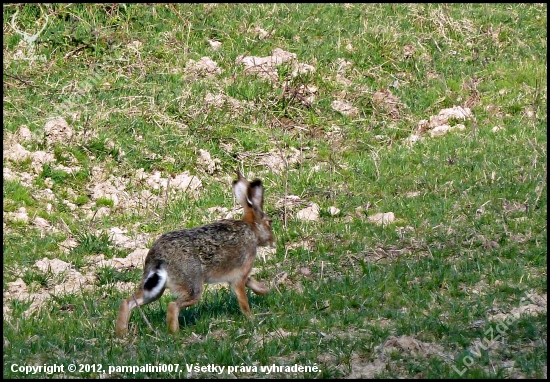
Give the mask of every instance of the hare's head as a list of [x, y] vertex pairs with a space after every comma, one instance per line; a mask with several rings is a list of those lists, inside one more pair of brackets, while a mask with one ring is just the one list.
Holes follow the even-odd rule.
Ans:
[[244, 209], [243, 221], [247, 222], [253, 229], [258, 239], [258, 246], [272, 245], [274, 239], [271, 225], [272, 219], [263, 212], [263, 196], [264, 192], [262, 183], [260, 179], [256, 179], [249, 183], [238, 170], [237, 175], [238, 179], [233, 182], [233, 192], [236, 199]]

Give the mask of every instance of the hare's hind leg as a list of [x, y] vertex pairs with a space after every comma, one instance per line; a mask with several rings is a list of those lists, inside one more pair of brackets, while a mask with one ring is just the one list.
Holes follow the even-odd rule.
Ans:
[[201, 296], [203, 291], [203, 286], [197, 289], [180, 287], [181, 288], [170, 288], [172, 293], [174, 293], [180, 296], [177, 300], [169, 303], [167, 309], [167, 321], [168, 329], [170, 333], [174, 333], [178, 332], [179, 328], [179, 322], [178, 318], [180, 310], [186, 307], [193, 305], [198, 302]]
[[255, 294], [262, 295], [269, 293], [270, 289], [263, 284], [251, 277], [248, 277], [245, 285], [252, 290]]
[[133, 309], [137, 306], [144, 305], [155, 301], [161, 297], [165, 290], [166, 276], [166, 271], [159, 269], [150, 273], [141, 283], [137, 292], [130, 297], [122, 301], [119, 310], [119, 312], [116, 324], [116, 335], [119, 337], [126, 335], [128, 330], [128, 323], [131, 311]]

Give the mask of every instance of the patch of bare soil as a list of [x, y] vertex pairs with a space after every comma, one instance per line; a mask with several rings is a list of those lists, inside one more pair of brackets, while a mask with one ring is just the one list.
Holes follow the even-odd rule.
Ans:
[[44, 128], [44, 132], [46, 140], [47, 145], [50, 146], [57, 142], [63, 142], [65, 143], [70, 142], [74, 135], [74, 131], [72, 127], [61, 117], [57, 117], [46, 122]]
[[204, 98], [204, 102], [206, 106], [211, 107], [218, 109], [222, 108], [226, 105], [230, 107], [234, 111], [238, 114], [240, 114], [246, 110], [254, 107], [254, 101], [240, 101], [234, 98], [221, 93], [219, 94], [215, 94], [208, 92]]
[[346, 378], [350, 379], [359, 378], [374, 378], [376, 374], [389, 370], [399, 369], [400, 365], [391, 359], [390, 355], [396, 353], [411, 356], [415, 358], [429, 358], [434, 356], [442, 358], [446, 361], [450, 361], [454, 359], [453, 355], [445, 351], [443, 347], [437, 344], [423, 342], [418, 340], [413, 337], [404, 335], [399, 337], [393, 336], [388, 337], [383, 343], [376, 347], [374, 351], [375, 357], [371, 362], [355, 353], [351, 356], [351, 366], [352, 372]]
[[367, 219], [368, 221], [377, 225], [387, 225], [392, 223], [396, 220], [393, 212], [389, 212], [385, 213], [377, 213], [368, 217]]
[[[105, 267], [112, 267], [116, 269], [127, 268], [141, 268], [149, 249], [144, 248], [137, 248], [125, 258], [104, 259], [104, 255], [88, 256], [85, 260], [89, 265], [83, 268], [84, 274], [74, 269], [72, 264], [56, 259], [44, 258], [35, 262], [33, 267], [39, 271], [54, 276], [56, 284], [40, 288], [35, 292], [31, 292], [31, 288], [20, 278], [12, 282], [7, 283], [3, 295], [4, 313], [9, 318], [10, 310], [7, 303], [13, 300], [18, 300], [24, 302], [32, 302], [24, 314], [26, 318], [40, 309], [53, 296], [73, 295], [87, 291], [91, 291], [98, 288], [94, 283], [96, 279], [95, 273], [98, 268]], [[113, 287], [126, 291], [132, 290], [136, 287], [135, 283], [119, 283], [102, 285], [101, 290]]]
[[303, 287], [300, 281], [293, 281], [289, 276], [287, 272], [280, 272], [274, 277], [269, 286], [278, 290], [279, 286], [283, 286], [288, 289], [296, 291], [298, 293], [303, 293]]
[[27, 187], [31, 187], [34, 179], [37, 176], [26, 172], [22, 172], [20, 173], [14, 172], [8, 167], [4, 167], [3, 170], [3, 179], [7, 180], [8, 181], [18, 181], [22, 186]]
[[507, 313], [497, 313], [493, 315], [489, 315], [488, 319], [491, 321], [502, 321], [506, 322], [510, 320], [518, 319], [523, 315], [537, 315], [542, 314], [547, 312], [547, 294], [541, 295], [536, 294], [538, 293], [527, 293], [527, 299], [522, 300], [522, 304], [518, 307], [513, 308]]
[[394, 352], [402, 353], [411, 355], [415, 357], [427, 358], [431, 356], [436, 355], [448, 359], [452, 359], [444, 350], [442, 346], [436, 344], [423, 342], [416, 339], [410, 336], [401, 336], [399, 337], [391, 336], [375, 350], [384, 354], [388, 354]]
[[28, 223], [29, 219], [27, 212], [25, 207], [21, 207], [15, 212], [3, 212], [3, 218], [7, 221], [17, 221], [25, 223]]
[[208, 43], [209, 43], [211, 48], [214, 50], [219, 50], [221, 47], [222, 43], [219, 41], [215, 40], [207, 39]]
[[275, 202], [275, 207], [278, 209], [283, 209], [288, 210], [287, 212], [293, 211], [298, 207], [303, 207], [294, 214], [295, 218], [300, 221], [320, 221], [320, 209], [319, 205], [313, 202], [308, 202], [295, 195], [288, 195], [282, 198], [281, 198]]
[[237, 206], [232, 209], [231, 210], [225, 207], [221, 206], [213, 206], [205, 210], [209, 215], [207, 222], [215, 221], [225, 219], [235, 219], [242, 215], [243, 207]]
[[296, 213], [296, 219], [302, 221], [319, 221], [320, 217], [319, 216], [320, 208], [318, 204], [311, 202], [308, 207], [302, 209]]
[[222, 73], [222, 69], [218, 67], [218, 64], [208, 57], [203, 57], [198, 61], [191, 59], [187, 62], [185, 69], [186, 74], [191, 75], [195, 77], [213, 77], [217, 75]]
[[349, 379], [374, 379], [375, 375], [379, 374], [386, 370], [387, 364], [378, 358], [377, 358], [372, 362], [368, 362], [362, 357], [355, 353], [351, 356], [351, 373], [344, 378]]
[[359, 109], [351, 104], [341, 100], [334, 100], [331, 104], [331, 108], [336, 111], [337, 111], [346, 116], [352, 118], [358, 115], [359, 111]]
[[259, 334], [255, 333], [252, 340], [255, 346], [260, 348], [264, 346], [271, 341], [279, 339], [283, 340], [288, 337], [295, 334], [287, 331], [281, 328], [271, 332]]
[[258, 247], [257, 249], [257, 253], [256, 258], [263, 259], [261, 260], [265, 263], [269, 257], [272, 257], [276, 252], [276, 248], [274, 247]]
[[294, 147], [290, 147], [290, 148], [282, 152], [276, 149], [271, 150], [267, 153], [261, 155], [259, 162], [259, 164], [265, 166], [270, 169], [276, 174], [280, 174], [284, 172], [286, 168], [291, 168], [295, 164], [301, 162], [302, 158], [302, 152]]
[[308, 64], [297, 62], [297, 55], [279, 48], [275, 48], [272, 52], [271, 56], [260, 57], [256, 56], [238, 56], [236, 60], [237, 64], [241, 64], [245, 67], [244, 72], [246, 74], [251, 74], [267, 80], [273, 83], [277, 83], [278, 79], [278, 72], [276, 67], [287, 62], [292, 62], [293, 67], [292, 72], [292, 76], [295, 77], [301, 74], [314, 72], [315, 68]]
[[277, 30], [274, 29], [270, 32], [258, 26], [255, 26], [252, 32], [253, 32], [253, 35], [257, 36], [261, 40], [268, 38]]
[[[96, 166], [93, 170], [92, 181], [93, 187], [90, 188], [92, 201], [96, 201], [100, 198], [104, 198], [112, 200], [115, 207], [123, 209], [127, 209], [139, 207], [158, 206], [166, 198], [166, 190], [169, 189], [171, 194], [175, 194], [181, 192], [185, 192], [189, 194], [193, 197], [198, 197], [203, 184], [198, 177], [191, 175], [186, 171], [174, 176], [162, 177], [161, 171], [155, 171], [150, 174], [145, 172], [142, 168], [137, 170], [133, 179], [111, 175], [108, 179], [104, 180], [102, 171]], [[140, 183], [148, 187], [139, 191], [127, 192], [126, 188], [131, 183]], [[149, 189], [161, 191], [159, 195], [153, 194]]]
[[199, 149], [199, 156], [197, 159], [197, 164], [208, 174], [213, 174], [215, 171], [220, 169], [220, 164], [221, 162], [219, 158], [212, 159], [210, 154], [207, 150]]
[[292, 209], [296, 207], [301, 206], [307, 204], [307, 202], [296, 195], [286, 195], [285, 197], [281, 198], [275, 202], [275, 208], [279, 209], [283, 208], [287, 208]]
[[345, 77], [347, 71], [351, 68], [353, 64], [351, 62], [341, 58], [338, 58], [336, 62], [336, 76], [335, 78], [336, 82], [348, 87], [352, 85], [352, 81]]
[[293, 242], [289, 242], [285, 243], [285, 249], [290, 250], [294, 250], [300, 248], [304, 249], [305, 250], [311, 250], [314, 248], [315, 242], [312, 240], [300, 240], [302, 241]]
[[31, 158], [31, 166], [35, 174], [42, 172], [42, 164], [47, 163], [54, 161], [54, 154], [40, 151], [31, 152], [27, 150], [19, 143], [15, 140], [15, 136], [9, 133], [6, 133], [6, 137], [3, 142], [3, 158], [15, 162], [21, 162]]
[[98, 268], [107, 267], [111, 267], [117, 269], [130, 269], [139, 268], [143, 267], [144, 261], [149, 249], [145, 248], [137, 248], [129, 254], [124, 258], [113, 257], [112, 259], [105, 259], [105, 256], [102, 254], [91, 256], [87, 256], [85, 259], [89, 266], [84, 268], [88, 273]]
[[13, 282], [7, 284], [7, 290], [3, 292], [4, 304], [14, 299], [22, 301], [30, 301], [31, 305], [24, 313], [25, 317], [29, 317], [33, 313], [39, 309], [53, 296], [60, 296], [68, 294], [74, 294], [92, 290], [95, 277], [92, 273], [84, 275], [72, 268], [71, 264], [62, 261], [58, 259], [52, 260], [45, 258], [34, 263], [34, 267], [45, 273], [49, 273], [61, 278], [61, 282], [50, 287], [41, 288], [36, 292], [30, 292], [28, 287], [22, 279], [20, 278]]
[[137, 234], [133, 237], [127, 236], [128, 230], [117, 227], [111, 227], [106, 231], [109, 237], [113, 244], [121, 248], [128, 249], [144, 248], [147, 246], [148, 236], [141, 234]]
[[291, 53], [278, 48], [277, 48], [272, 51], [272, 55], [263, 57], [253, 56], [237, 56], [236, 62], [245, 66], [245, 73], [250, 74], [257, 75], [258, 77], [266, 79], [272, 82], [277, 82], [278, 78], [278, 73], [276, 66], [286, 62], [296, 60], [297, 57], [295, 53]]
[[390, 116], [391, 119], [395, 120], [399, 119], [400, 115], [399, 106], [400, 102], [398, 98], [391, 93], [388, 89], [381, 89], [373, 94], [372, 99], [373, 105], [381, 109]]
[[445, 134], [450, 131], [458, 129], [464, 131], [465, 127], [462, 123], [450, 125], [452, 120], [459, 120], [463, 121], [471, 119], [473, 115], [470, 109], [459, 106], [453, 106], [455, 107], [443, 109], [436, 115], [430, 117], [429, 120], [423, 120], [419, 121], [416, 130], [417, 134], [424, 134], [425, 132], [429, 132], [431, 137], [440, 136]]

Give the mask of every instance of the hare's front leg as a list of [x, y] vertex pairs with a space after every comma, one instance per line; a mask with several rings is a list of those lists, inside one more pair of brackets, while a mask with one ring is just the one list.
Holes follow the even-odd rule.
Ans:
[[248, 300], [245, 289], [245, 285], [248, 279], [246, 276], [238, 281], [230, 283], [231, 287], [236, 295], [241, 311], [249, 318], [253, 318], [249, 305]]

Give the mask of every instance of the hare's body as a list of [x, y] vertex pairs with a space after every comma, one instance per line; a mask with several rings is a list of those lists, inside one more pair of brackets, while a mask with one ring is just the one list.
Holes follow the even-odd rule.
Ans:
[[145, 260], [143, 276], [137, 292], [131, 297], [122, 301], [116, 325], [116, 332], [120, 337], [126, 333], [131, 310], [137, 306], [149, 303], [158, 299], [167, 288], [179, 298], [168, 305], [167, 317], [168, 327], [171, 332], [176, 332], [179, 328], [178, 316], [181, 309], [194, 304], [200, 299], [205, 283], [229, 283], [237, 296], [242, 311], [250, 318], [251, 314], [244, 286], [248, 287], [258, 294], [268, 293], [269, 289], [249, 276], [256, 254], [257, 247], [267, 245], [273, 242], [273, 235], [271, 229], [271, 219], [263, 214], [263, 188], [259, 180], [249, 183], [239, 174], [239, 178], [234, 183], [234, 194], [244, 209], [243, 220], [222, 220], [199, 227], [175, 231], [164, 234], [153, 244]]

